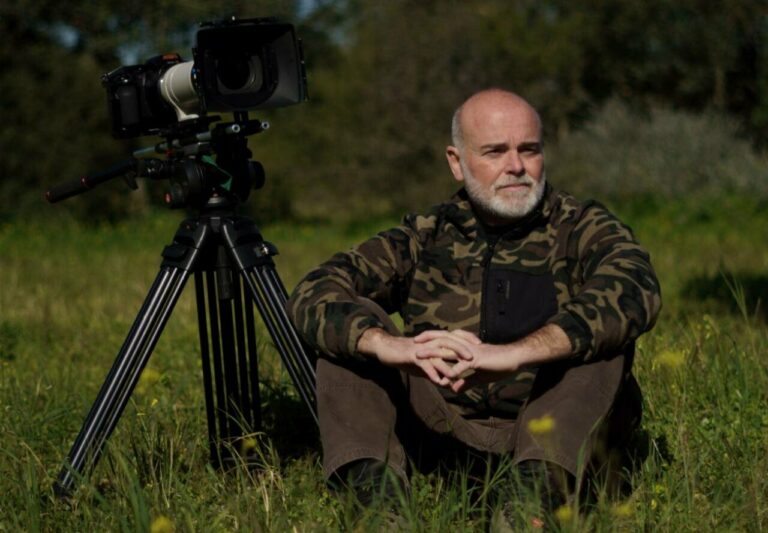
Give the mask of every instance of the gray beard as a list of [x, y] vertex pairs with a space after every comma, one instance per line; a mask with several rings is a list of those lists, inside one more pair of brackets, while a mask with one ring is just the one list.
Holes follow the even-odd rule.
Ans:
[[[543, 196], [546, 183], [546, 177], [544, 173], [538, 182], [528, 175], [517, 178], [499, 179], [488, 188], [479, 183], [469, 169], [464, 166], [462, 161], [462, 169], [464, 176], [465, 185], [468, 195], [474, 206], [482, 212], [492, 217], [506, 221], [515, 221], [523, 218], [533, 211]], [[531, 185], [526, 194], [518, 197], [506, 198], [494, 194], [496, 188], [511, 183], [527, 183]]]

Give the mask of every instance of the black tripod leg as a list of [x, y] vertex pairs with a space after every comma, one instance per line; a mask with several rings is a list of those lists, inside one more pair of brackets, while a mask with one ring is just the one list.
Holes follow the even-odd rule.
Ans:
[[222, 234], [234, 258], [267, 329], [296, 388], [317, 423], [315, 393], [315, 372], [314, 365], [316, 358], [313, 351], [300, 339], [288, 317], [285, 308], [287, 293], [276, 271], [272, 256], [276, 254], [276, 249], [263, 241], [255, 225], [248, 219], [234, 219], [222, 224]]
[[285, 311], [286, 296], [284, 287], [274, 268], [273, 263], [254, 266], [247, 275], [252, 292], [256, 288], [260, 296], [256, 301], [257, 307], [263, 318], [268, 330], [273, 338], [284, 363], [289, 372], [300, 395], [311, 411], [316, 420], [315, 403], [315, 359], [308, 356], [313, 352], [307, 348], [298, 336]]
[[261, 418], [258, 382], [257, 354], [253, 316], [253, 307], [248, 294], [243, 292], [241, 281], [228, 265], [223, 268], [195, 274], [203, 373], [211, 459], [214, 466], [221, 467], [235, 460], [232, 448], [243, 435], [261, 429]]
[[88, 415], [67, 457], [66, 462], [55, 483], [54, 489], [57, 494], [64, 495], [71, 493], [77, 478], [82, 476], [98, 462], [104, 443], [114, 429], [133, 391], [157, 341], [189, 276], [188, 272], [174, 268], [163, 268], [156, 279]]
[[185, 221], [177, 232], [173, 243], [162, 251], [164, 260], [160, 270], [108, 375], [71, 449], [54, 485], [54, 491], [59, 495], [66, 495], [71, 493], [77, 480], [97, 463], [105, 442], [114, 429], [178, 299], [181, 294], [200, 249], [209, 234], [209, 228], [194, 221]]

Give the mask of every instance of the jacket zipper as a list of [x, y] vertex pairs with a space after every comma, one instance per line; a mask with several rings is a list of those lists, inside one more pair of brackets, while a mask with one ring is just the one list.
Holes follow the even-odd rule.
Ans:
[[481, 262], [481, 265], [483, 269], [483, 277], [481, 297], [481, 308], [480, 339], [485, 343], [487, 330], [486, 317], [486, 305], [485, 298], [487, 294], [487, 287], [489, 276], [490, 265], [495, 251], [495, 247], [500, 239], [498, 239], [488, 242], [488, 247]]
[[[487, 314], [485, 297], [487, 294], [487, 286], [489, 278], [489, 272], [496, 245], [500, 239], [488, 240], [488, 246], [481, 263], [483, 270], [483, 276], [480, 313], [481, 313], [480, 338], [485, 343], [487, 331], [486, 316]], [[490, 390], [491, 384], [482, 384], [477, 386], [481, 397], [480, 401], [485, 405], [486, 409], [490, 409]]]

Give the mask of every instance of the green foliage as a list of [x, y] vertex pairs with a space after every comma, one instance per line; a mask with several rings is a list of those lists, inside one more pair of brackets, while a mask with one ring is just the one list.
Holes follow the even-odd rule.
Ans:
[[[495, 85], [517, 90], [540, 108], [552, 156], [561, 156], [562, 164], [549, 174], [556, 183], [598, 185], [588, 195], [654, 193], [659, 182], [663, 193], [678, 194], [703, 177], [706, 183], [700, 189], [716, 195], [731, 189], [757, 188], [756, 194], [765, 194], [763, 160], [751, 151], [751, 141], [764, 138], [764, 131], [747, 116], [761, 105], [753, 93], [755, 82], [763, 76], [765, 10], [752, 0], [734, 1], [725, 15], [699, 3], [655, 2], [504, 2], [489, 0], [414, 3], [396, 0], [389, 2], [347, 1], [330, 5], [305, 23], [336, 37], [337, 49], [326, 62], [308, 65], [312, 99], [307, 105], [282, 111], [279, 136], [265, 152], [281, 153], [269, 164], [288, 180], [294, 213], [300, 217], [355, 219], [362, 215], [420, 209], [448, 195], [457, 187], [447, 170], [442, 150], [449, 141], [449, 119], [456, 105], [474, 90]], [[584, 151], [579, 141], [588, 142], [623, 141], [622, 150], [611, 157], [612, 174], [631, 177], [601, 181], [606, 169], [593, 170], [605, 144]], [[633, 116], [616, 102], [628, 102], [645, 120]], [[715, 34], [732, 35], [732, 39], [714, 38]], [[747, 130], [751, 140], [741, 140]], [[640, 128], [643, 139], [634, 139]]]
[[748, 142], [739, 136], [739, 127], [732, 118], [715, 112], [696, 114], [653, 106], [647, 113], [641, 113], [615, 100], [605, 105], [583, 129], [567, 137], [547, 151], [548, 173], [556, 184], [580, 196], [606, 199], [706, 197], [712, 198], [730, 193], [748, 194], [760, 198], [768, 198], [768, 183], [765, 178], [767, 158], [756, 154]]
[[[0, 8], [0, 29], [5, 37], [0, 52], [0, 152], [0, 218], [35, 216], [52, 211], [40, 199], [47, 186], [107, 167], [155, 139], [112, 142], [99, 76], [125, 62], [140, 62], [162, 52], [177, 51], [189, 59], [196, 22], [234, 14], [243, 17], [277, 15], [296, 22], [306, 53], [311, 101], [298, 106], [255, 114], [272, 121], [275, 129], [252, 140], [251, 147], [267, 169], [268, 185], [252, 197], [248, 209], [264, 221], [288, 217], [355, 220], [362, 215], [381, 215], [423, 207], [450, 193], [456, 187], [446, 169], [442, 148], [448, 143], [451, 111], [471, 92], [493, 85], [517, 90], [541, 110], [549, 145], [563, 144], [583, 128], [605, 127], [606, 112], [617, 98], [655, 120], [660, 128], [645, 130], [659, 147], [668, 145], [667, 130], [670, 115], [657, 109], [675, 109], [696, 113], [712, 109], [728, 116], [725, 132], [737, 125], [752, 145], [763, 147], [768, 143], [768, 11], [763, 0], [731, 0], [720, 6], [701, 0], [606, 1], [446, 0], [377, 2], [360, 0], [302, 2], [283, 0], [209, 2], [169, 0], [161, 3], [16, 0]], [[55, 208], [86, 219], [115, 221], [157, 204], [164, 190], [156, 186], [131, 194], [117, 182]], [[709, 139], [723, 140], [720, 148], [703, 142], [699, 148], [712, 166], [738, 157], [727, 152], [733, 140], [715, 131]], [[697, 127], [718, 129], [722, 120], [707, 117]], [[730, 166], [725, 171], [734, 182], [750, 181]], [[701, 170], [678, 166], [675, 171], [697, 179]], [[635, 123], [624, 120], [629, 129], [611, 132], [631, 139]], [[755, 161], [741, 142], [738, 152]], [[707, 188], [718, 189], [707, 173]]]
[[[0, 297], [0, 471], [0, 531], [236, 531], [298, 531], [376, 530], [391, 518], [376, 509], [357, 517], [354, 506], [331, 496], [323, 485], [318, 437], [262, 329], [260, 361], [266, 432], [249, 436], [258, 468], [237, 467], [225, 474], [209, 468], [195, 313], [191, 287], [182, 297], [98, 467], [69, 503], [54, 499], [49, 488], [158, 268], [160, 251], [178, 224], [179, 215], [163, 213], [111, 226], [92, 227], [69, 221], [0, 225], [0, 279], [4, 279]], [[768, 328], [759, 306], [765, 293], [768, 250], [760, 232], [743, 229], [768, 227], [766, 205], [753, 197], [729, 196], [714, 200], [656, 200], [652, 202], [613, 203], [614, 210], [629, 223], [651, 253], [664, 290], [664, 310], [657, 327], [640, 341], [635, 368], [645, 396], [644, 425], [650, 436], [650, 455], [633, 477], [633, 492], [625, 499], [613, 500], [604, 495], [590, 506], [559, 513], [563, 531], [657, 530], [716, 531], [762, 530], [768, 527], [768, 418], [766, 412]], [[486, 529], [494, 511], [486, 507], [488, 493], [478, 489], [465, 474], [415, 476], [412, 500], [403, 511], [404, 521], [418, 531], [473, 531]], [[358, 225], [282, 224], [265, 227], [265, 236], [280, 246], [279, 269], [289, 288], [313, 265], [396, 220], [381, 219]], [[726, 290], [690, 291], [689, 283], [694, 280], [721, 280]], [[490, 487], [498, 489], [502, 479], [489, 474]]]
[[[45, 187], [64, 180], [70, 180], [86, 173], [89, 165], [97, 168], [120, 156], [119, 146], [107, 136], [93, 134], [108, 130], [104, 105], [105, 100], [98, 83], [100, 69], [90, 56], [52, 46], [44, 41], [25, 38], [26, 45], [16, 47], [4, 46], [0, 51], [0, 65], [6, 74], [0, 77], [0, 108], [4, 117], [0, 132], [0, 148], [3, 154], [0, 165], [0, 214], [39, 212]], [[128, 203], [124, 197], [115, 197], [105, 205], [106, 195], [99, 194], [78, 203], [78, 208], [85, 212], [100, 204], [104, 207], [100, 214], [112, 213], [125, 214]]]
[[[0, 219], [14, 217], [36, 217], [50, 213], [52, 208], [43, 202], [43, 192], [50, 186], [101, 170], [127, 158], [134, 148], [158, 142], [154, 139], [115, 141], [110, 137], [111, 126], [107, 115], [106, 94], [100, 84], [101, 75], [119, 66], [126, 58], [138, 62], [167, 51], [178, 51], [189, 59], [196, 23], [235, 14], [244, 17], [272, 14], [292, 18], [296, 8], [294, 1], [266, 0], [244, 4], [238, 1], [220, 3], [171, 1], [160, 3], [113, 2], [49, 2], [42, 0], [27, 0], [4, 4], [0, 11], [0, 29], [4, 36], [0, 54], [0, 110], [3, 116], [0, 132]], [[118, 181], [56, 207], [57, 212], [66, 211], [82, 219], [114, 221], [147, 210], [150, 192], [160, 198], [163, 193], [155, 188], [132, 193]], [[287, 210], [278, 192], [269, 206], [277, 206], [282, 214]]]

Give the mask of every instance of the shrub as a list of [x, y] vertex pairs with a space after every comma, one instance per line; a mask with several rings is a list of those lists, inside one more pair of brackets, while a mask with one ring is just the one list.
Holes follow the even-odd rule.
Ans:
[[735, 120], [713, 112], [695, 114], [664, 108], [653, 108], [643, 115], [616, 101], [611, 101], [601, 109], [583, 129], [567, 137], [547, 152], [549, 176], [557, 185], [578, 195], [613, 200], [622, 200], [642, 196], [674, 198], [693, 195], [714, 196], [732, 192], [768, 197], [768, 175], [765, 156], [756, 153], [747, 141], [739, 137], [739, 129]]

